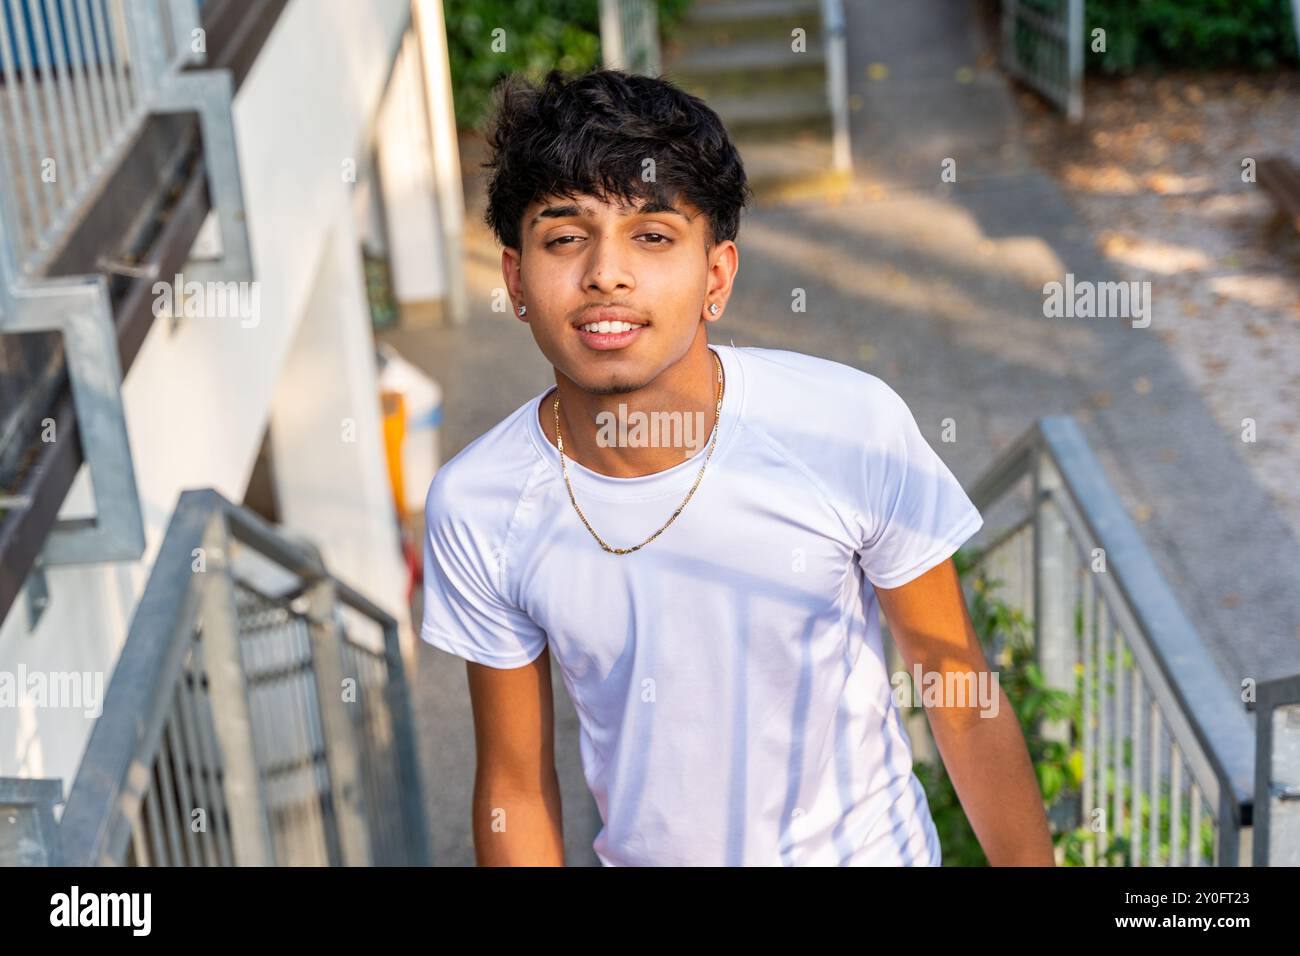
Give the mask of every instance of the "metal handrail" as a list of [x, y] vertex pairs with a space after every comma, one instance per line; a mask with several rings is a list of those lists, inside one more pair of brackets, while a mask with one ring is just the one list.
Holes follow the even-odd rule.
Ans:
[[[59, 824], [61, 855], [67, 865], [339, 863], [350, 865], [428, 864], [411, 706], [393, 617], [329, 574], [315, 548], [280, 531], [210, 489], [182, 493], [138, 608]], [[292, 584], [276, 598], [244, 585], [235, 565], [242, 546]], [[353, 609], [382, 630], [382, 649], [352, 639], [336, 611], [336, 601]], [[302, 764], [294, 803], [314, 825], [293, 824], [272, 789], [288, 782], [284, 768]], [[282, 751], [310, 726], [314, 742], [289, 762]], [[385, 740], [367, 736], [368, 716], [381, 712]], [[268, 644], [252, 648], [270, 632], [279, 659], [266, 662]], [[351, 680], [359, 697], [345, 702], [338, 691]], [[207, 825], [199, 832], [187, 825], [200, 809]], [[241, 616], [240, 593], [254, 610]]]
[[840, 174], [850, 174], [852, 170], [849, 123], [847, 50], [847, 28], [843, 0], [822, 0], [821, 9], [827, 54], [826, 61], [827, 92], [833, 128], [832, 145], [833, 167]]
[[[1050, 683], [1073, 692], [1077, 665], [1087, 672], [1085, 763], [1098, 773], [1102, 796], [1092, 802], [1106, 809], [1107, 801], [1128, 823], [1133, 838], [1141, 787], [1149, 783], [1153, 806], [1168, 782], [1176, 814], [1184, 768], [1188, 773], [1194, 802], [1202, 795], [1217, 810], [1215, 856], [1219, 865], [1236, 865], [1242, 852], [1240, 837], [1255, 799], [1255, 731], [1238, 694], [1217, 669], [1206, 646], [1171, 591], [1075, 421], [1069, 416], [1043, 417], [993, 464], [971, 488], [971, 500], [983, 511], [999, 503], [1026, 478], [1033, 483], [1030, 512], [1033, 523], [1033, 619], [1037, 656]], [[1119, 799], [1122, 774], [1132, 775], [1131, 808]], [[1164, 726], [1170, 737], [1169, 774], [1160, 764]], [[1104, 557], [1105, 573], [1092, 572], [1088, 560], [1097, 548]], [[1075, 634], [1075, 613], [1080, 607], [1085, 619], [1081, 650]], [[1145, 736], [1133, 733], [1146, 716], [1151, 735], [1150, 753]], [[1131, 767], [1122, 768], [1122, 741], [1131, 745]], [[1108, 645], [1116, 661], [1094, 666], [1094, 653], [1103, 659]], [[1122, 670], [1123, 650], [1133, 655], [1133, 672]], [[1150, 779], [1138, 780], [1144, 755], [1150, 763]], [[975, 564], [985, 563], [994, 547], [977, 550]], [[1110, 753], [1112, 778], [1107, 782], [1103, 762]], [[1183, 850], [1175, 836], [1169, 855], [1177, 857]], [[1151, 857], [1156, 860], [1157, 838], [1149, 833]], [[1186, 848], [1195, 863], [1199, 846]], [[1193, 821], [1199, 820], [1200, 805], [1192, 806]], [[1099, 696], [1096, 712], [1091, 709], [1093, 691]], [[1095, 721], [1098, 745], [1092, 746]]]
[[188, 36], [200, 24], [196, 0], [9, 0], [7, 12], [22, 15], [0, 16], [0, 72], [5, 90], [0, 116], [0, 260], [7, 283], [28, 281], [40, 275], [78, 221], [82, 210], [96, 198], [144, 122], [164, 78], [197, 58]]

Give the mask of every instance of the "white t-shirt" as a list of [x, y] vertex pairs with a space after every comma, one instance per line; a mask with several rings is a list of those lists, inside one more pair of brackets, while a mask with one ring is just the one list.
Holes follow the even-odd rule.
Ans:
[[[951, 556], [984, 523], [978, 511], [922, 435], [904, 401], [878, 376], [794, 351], [711, 345], [723, 362], [725, 391], [716, 448], [693, 498], [671, 526], [643, 549], [623, 556], [604, 552], [582, 524], [568, 497], [557, 451], [539, 426], [539, 405], [553, 390], [538, 395], [462, 450], [436, 473], [426, 500], [424, 640], [453, 654], [496, 668], [522, 667], [549, 645], [579, 716], [582, 767], [603, 823], [592, 847], [604, 865], [939, 865], [940, 847], [886, 670], [872, 585], [899, 587]], [[604, 476], [566, 458], [575, 498], [595, 530], [613, 548], [640, 543], [666, 521], [694, 483], [712, 434], [708, 420], [697, 453], [665, 471], [630, 479]]]

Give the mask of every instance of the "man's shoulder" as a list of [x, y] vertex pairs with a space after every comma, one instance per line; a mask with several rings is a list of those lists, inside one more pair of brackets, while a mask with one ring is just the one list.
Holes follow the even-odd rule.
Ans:
[[736, 349], [744, 363], [746, 382], [746, 407], [752, 422], [775, 432], [785, 432], [792, 428], [801, 429], [815, 422], [861, 427], [872, 422], [882, 424], [894, 420], [906, 407], [897, 392], [880, 376], [841, 362], [791, 350], [745, 347]]
[[534, 414], [539, 393], [468, 444], [436, 470], [426, 496], [426, 519], [453, 514], [463, 519], [489, 516], [503, 510], [512, 511], [532, 471], [541, 460], [530, 434], [529, 414]]

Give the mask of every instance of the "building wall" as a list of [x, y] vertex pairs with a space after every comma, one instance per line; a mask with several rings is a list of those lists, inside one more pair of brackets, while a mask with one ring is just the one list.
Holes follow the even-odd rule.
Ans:
[[[210, 486], [239, 502], [251, 473], [281, 375], [309, 303], [339, 223], [350, 215], [349, 163], [359, 164], [410, 12], [408, 0], [290, 0], [238, 94], [234, 111], [248, 223], [259, 285], [260, 313], [248, 328], [238, 319], [187, 319], [173, 331], [165, 321], [156, 322], [124, 383], [123, 396], [146, 525], [146, 553], [139, 563], [49, 569], [50, 605], [33, 633], [21, 600], [0, 626], [0, 671], [99, 672], [105, 688], [179, 493], [186, 488]], [[0, 775], [61, 777], [69, 789], [94, 720], [81, 711], [0, 706]], [[379, 432], [359, 413], [357, 443], [319, 450], [323, 466], [365, 472], [368, 459], [383, 460]], [[355, 349], [346, 377], [319, 383], [322, 389], [343, 389], [358, 407], [374, 397], [373, 369], [366, 378], [364, 349]], [[390, 521], [378, 496], [367, 491], [354, 520], [381, 529]], [[87, 513], [92, 499], [84, 467], [65, 505], [63, 516]], [[370, 595], [398, 615], [396, 588], [388, 587]], [[353, 299], [350, 329], [354, 340], [369, 320]], [[320, 542], [350, 567], [356, 563], [351, 551]], [[290, 497], [298, 489], [292, 480], [279, 490]], [[371, 573], [382, 576], [382, 555]]]

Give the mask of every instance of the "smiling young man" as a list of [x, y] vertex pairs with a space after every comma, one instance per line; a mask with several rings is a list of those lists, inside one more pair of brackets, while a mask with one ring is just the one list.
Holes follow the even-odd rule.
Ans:
[[[603, 824], [593, 847], [605, 865], [937, 865], [940, 846], [893, 695], [877, 620], [880, 606], [908, 668], [946, 677], [989, 675], [949, 557], [982, 526], [981, 516], [923, 437], [903, 400], [880, 378], [833, 361], [788, 351], [709, 344], [708, 327], [723, 316], [738, 268], [737, 229], [749, 192], [741, 161], [720, 120], [704, 103], [662, 80], [601, 70], [571, 79], [553, 71], [538, 88], [513, 78], [502, 85], [491, 144], [488, 220], [503, 245], [502, 270], [512, 303], [554, 369], [556, 386], [532, 398], [441, 467], [426, 501], [424, 640], [466, 659], [478, 747], [472, 823], [479, 864], [562, 865], [561, 804], [553, 759], [552, 655], [579, 715], [581, 764]], [[944, 700], [926, 710], [940, 753], [984, 850], [994, 864], [1052, 865], [1053, 854], [1042, 802], [1017, 719], [995, 681], [993, 701]], [[602, 429], [601, 421], [658, 414], [704, 420], [704, 442], [646, 442], [644, 428]]]

